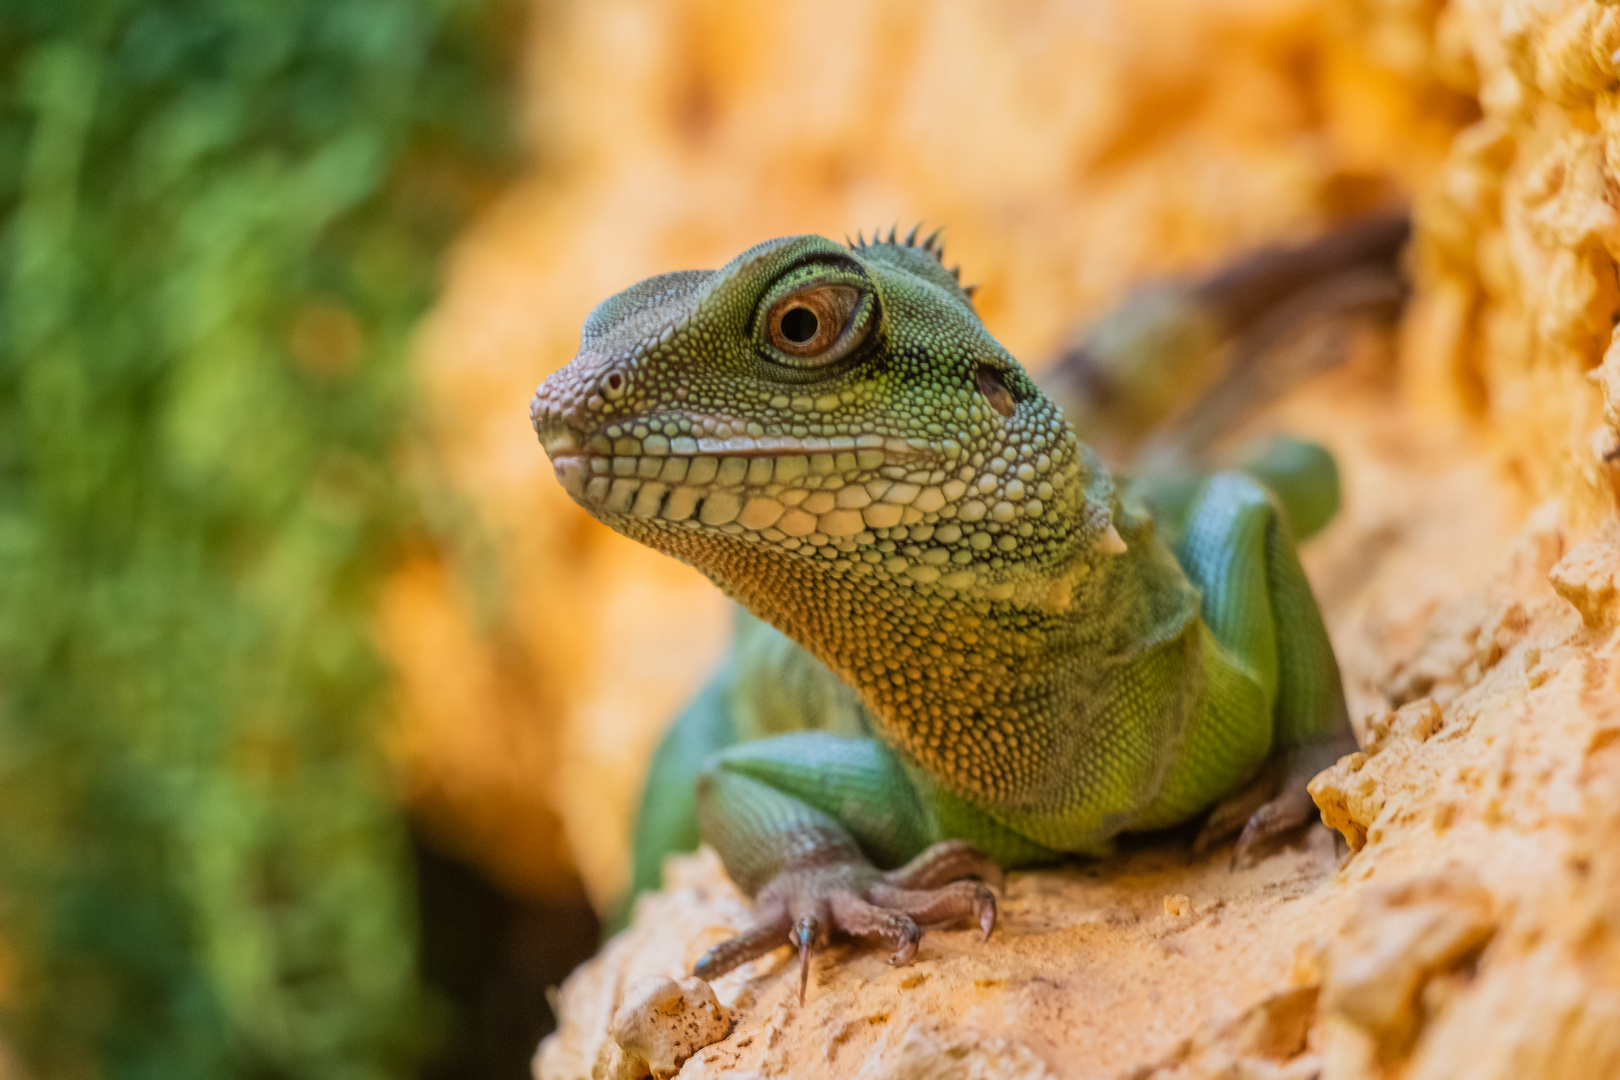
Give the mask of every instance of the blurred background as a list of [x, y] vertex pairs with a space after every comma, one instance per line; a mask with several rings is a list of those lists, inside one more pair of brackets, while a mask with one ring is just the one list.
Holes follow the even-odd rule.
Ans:
[[[598, 527], [557, 487], [525, 415], [534, 385], [569, 359], [593, 304], [650, 273], [717, 265], [771, 235], [939, 223], [991, 330], [1033, 368], [1143, 278], [1208, 270], [1230, 253], [1420, 198], [1462, 266], [1502, 144], [1481, 120], [1482, 77], [1439, 0], [781, 0], [5, 0], [0, 18], [0, 1078], [519, 1077], [551, 1021], [544, 990], [590, 953], [627, 883], [629, 827], [644, 766], [665, 722], [702, 681], [725, 643], [726, 604], [698, 575]], [[1409, 393], [1444, 398], [1453, 414], [1497, 408], [1464, 349], [1485, 284], [1460, 275], [1419, 324], [1438, 363], [1402, 369]], [[1585, 439], [1586, 428], [1549, 413], [1547, 437]]]

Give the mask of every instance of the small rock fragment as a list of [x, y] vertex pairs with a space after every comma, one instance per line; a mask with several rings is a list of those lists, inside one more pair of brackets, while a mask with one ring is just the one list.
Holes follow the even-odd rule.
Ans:
[[1521, 602], [1515, 600], [1499, 606], [1482, 623], [1475, 644], [1475, 658], [1481, 672], [1488, 670], [1500, 661], [1501, 657], [1522, 639], [1530, 624], [1529, 614]]
[[1541, 665], [1541, 653], [1539, 649], [1532, 647], [1526, 649], [1524, 657], [1524, 675], [1527, 688], [1533, 690], [1545, 684], [1549, 679], [1552, 673], [1549, 668]]
[[1188, 895], [1170, 895], [1163, 898], [1163, 907], [1166, 915], [1175, 918], [1190, 916], [1193, 912], [1193, 908]]
[[598, 1080], [638, 1080], [649, 1075], [660, 1080], [675, 1075], [689, 1058], [699, 1050], [727, 1037], [734, 1021], [729, 1010], [719, 1003], [708, 983], [694, 976], [677, 981], [657, 974], [640, 980], [628, 987], [622, 1003], [614, 1016], [611, 1029], [613, 1043], [606, 1044], [592, 1076]]
[[1177, 1043], [1163, 1059], [1120, 1074], [1120, 1080], [1185, 1080], [1195, 1077], [1211, 1080], [1314, 1080], [1320, 1074], [1320, 1061], [1306, 1053], [1309, 1031], [1315, 1019], [1319, 988], [1309, 984], [1272, 993], [1231, 1019], [1208, 1022], [1198, 1031]]
[[1359, 851], [1366, 845], [1370, 826], [1384, 806], [1384, 796], [1372, 776], [1359, 775], [1369, 759], [1367, 753], [1357, 752], [1348, 755], [1310, 781], [1308, 791], [1321, 813], [1324, 823], [1342, 834], [1352, 851]]
[[1420, 742], [1426, 741], [1443, 727], [1444, 720], [1441, 708], [1433, 699], [1425, 698], [1402, 707], [1397, 713], [1396, 732]]
[[1026, 1046], [1010, 1039], [987, 1036], [971, 1030], [953, 1028], [938, 1020], [921, 1020], [911, 1024], [897, 1041], [888, 1043], [883, 1051], [872, 1055], [854, 1075], [855, 1080], [1054, 1080], [1054, 1075], [1042, 1060]]
[[1419, 742], [1426, 741], [1443, 726], [1443, 714], [1441, 708], [1432, 698], [1424, 697], [1407, 703], [1394, 711], [1388, 711], [1368, 719], [1366, 752], [1368, 756], [1376, 755], [1394, 738], [1409, 738]]
[[1611, 627], [1620, 621], [1620, 588], [1616, 581], [1616, 566], [1620, 565], [1619, 530], [1612, 524], [1600, 537], [1576, 546], [1549, 570], [1548, 579], [1557, 594], [1577, 609], [1587, 627], [1598, 630]]
[[[1367, 896], [1332, 945], [1321, 1002], [1323, 1011], [1346, 1020], [1370, 1034], [1386, 1064], [1408, 1053], [1427, 1019], [1422, 992], [1434, 978], [1462, 968], [1485, 947], [1495, 932], [1491, 894], [1465, 873], [1454, 871], [1417, 878]], [[1438, 1005], [1445, 995], [1436, 995], [1430, 1003]]]
[[1274, 992], [1251, 1007], [1230, 1023], [1223, 1034], [1234, 1050], [1246, 1057], [1275, 1062], [1288, 1061], [1306, 1050], [1308, 1032], [1316, 1017], [1319, 987], [1310, 985]]

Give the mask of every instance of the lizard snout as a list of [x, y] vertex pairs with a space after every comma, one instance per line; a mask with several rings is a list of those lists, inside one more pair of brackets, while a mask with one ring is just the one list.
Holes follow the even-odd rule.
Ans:
[[587, 436], [577, 425], [585, 408], [585, 396], [574, 390], [562, 376], [567, 372], [565, 368], [542, 383], [531, 400], [530, 410], [531, 422], [546, 453], [551, 460], [557, 480], [571, 496], [578, 500], [583, 495], [590, 476], [589, 464], [586, 456]]
[[530, 403], [531, 422], [546, 452], [553, 457], [582, 448], [597, 425], [604, 401], [597, 384], [600, 380], [581, 375], [581, 357], [576, 357], [573, 361], [556, 371], [539, 385]]
[[614, 411], [614, 403], [622, 401], [631, 384], [631, 366], [620, 357], [603, 357], [593, 350], [585, 350], [541, 383], [530, 402], [530, 418], [539, 440], [551, 460], [557, 480], [574, 499], [589, 506], [603, 501], [604, 492], [590, 486], [590, 480], [606, 473], [614, 447], [600, 430], [605, 417]]
[[606, 414], [613, 412], [615, 402], [621, 408], [633, 382], [634, 356], [604, 356], [587, 348], [541, 383], [531, 401], [530, 414], [535, 430], [550, 453], [548, 439], [560, 437], [560, 432], [570, 430], [583, 442], [602, 422]]

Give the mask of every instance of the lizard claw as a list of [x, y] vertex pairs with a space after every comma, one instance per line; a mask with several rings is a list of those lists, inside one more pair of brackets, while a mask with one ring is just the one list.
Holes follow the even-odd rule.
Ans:
[[1247, 820], [1237, 841], [1232, 858], [1232, 869], [1245, 869], [1284, 845], [1291, 835], [1317, 818], [1317, 810], [1305, 787], [1308, 778], [1302, 778], [1299, 782], [1286, 784], [1276, 796], [1259, 807]]
[[1249, 822], [1264, 809], [1276, 793], [1278, 779], [1274, 770], [1268, 767], [1254, 780], [1215, 805], [1194, 840], [1192, 850], [1195, 857], [1201, 858], [1226, 841], [1246, 830]]
[[803, 916], [795, 922], [792, 933], [793, 940], [797, 943], [800, 965], [799, 992], [799, 1005], [804, 1005], [812, 950], [820, 929], [816, 921], [809, 916]]
[[784, 869], [756, 897], [754, 923], [737, 935], [710, 948], [693, 968], [694, 975], [713, 980], [739, 965], [785, 944], [799, 954], [799, 992], [801, 1005], [805, 998], [814, 950], [832, 935], [871, 939], [890, 945], [889, 964], [901, 967], [914, 961], [923, 932], [972, 920], [987, 940], [997, 921], [996, 894], [983, 881], [963, 879], [969, 873], [1000, 881], [1000, 869], [974, 848], [955, 840], [933, 846], [905, 866], [884, 874], [862, 859], [847, 857]]
[[908, 964], [915, 958], [917, 947], [922, 935], [923, 931], [914, 925], [903, 930], [899, 948], [886, 959], [891, 966], [904, 966]]
[[1346, 738], [1297, 749], [1273, 759], [1248, 786], [1216, 805], [1194, 842], [1194, 854], [1200, 856], [1231, 836], [1238, 835], [1230, 866], [1233, 870], [1247, 868], [1280, 848], [1299, 830], [1317, 820], [1317, 809], [1307, 790], [1308, 783], [1320, 771], [1356, 747], [1353, 741]]
[[738, 966], [789, 942], [789, 929], [784, 913], [779, 910], [758, 912], [762, 917], [740, 933], [708, 949], [693, 967], [693, 974], [706, 980], [715, 979]]

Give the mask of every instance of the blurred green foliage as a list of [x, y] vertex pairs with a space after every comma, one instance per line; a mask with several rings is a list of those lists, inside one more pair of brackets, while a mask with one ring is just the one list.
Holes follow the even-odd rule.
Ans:
[[391, 460], [410, 431], [408, 338], [430, 298], [443, 245], [502, 165], [507, 124], [503, 50], [515, 36], [492, 0], [153, 0], [140, 3], [7, 0], [0, 7], [0, 1004], [5, 1042], [39, 1078], [372, 1077], [409, 1075], [431, 1031], [417, 981], [408, 845], [375, 744], [387, 692], [369, 621], [379, 579], [419, 521], [416, 499]]

